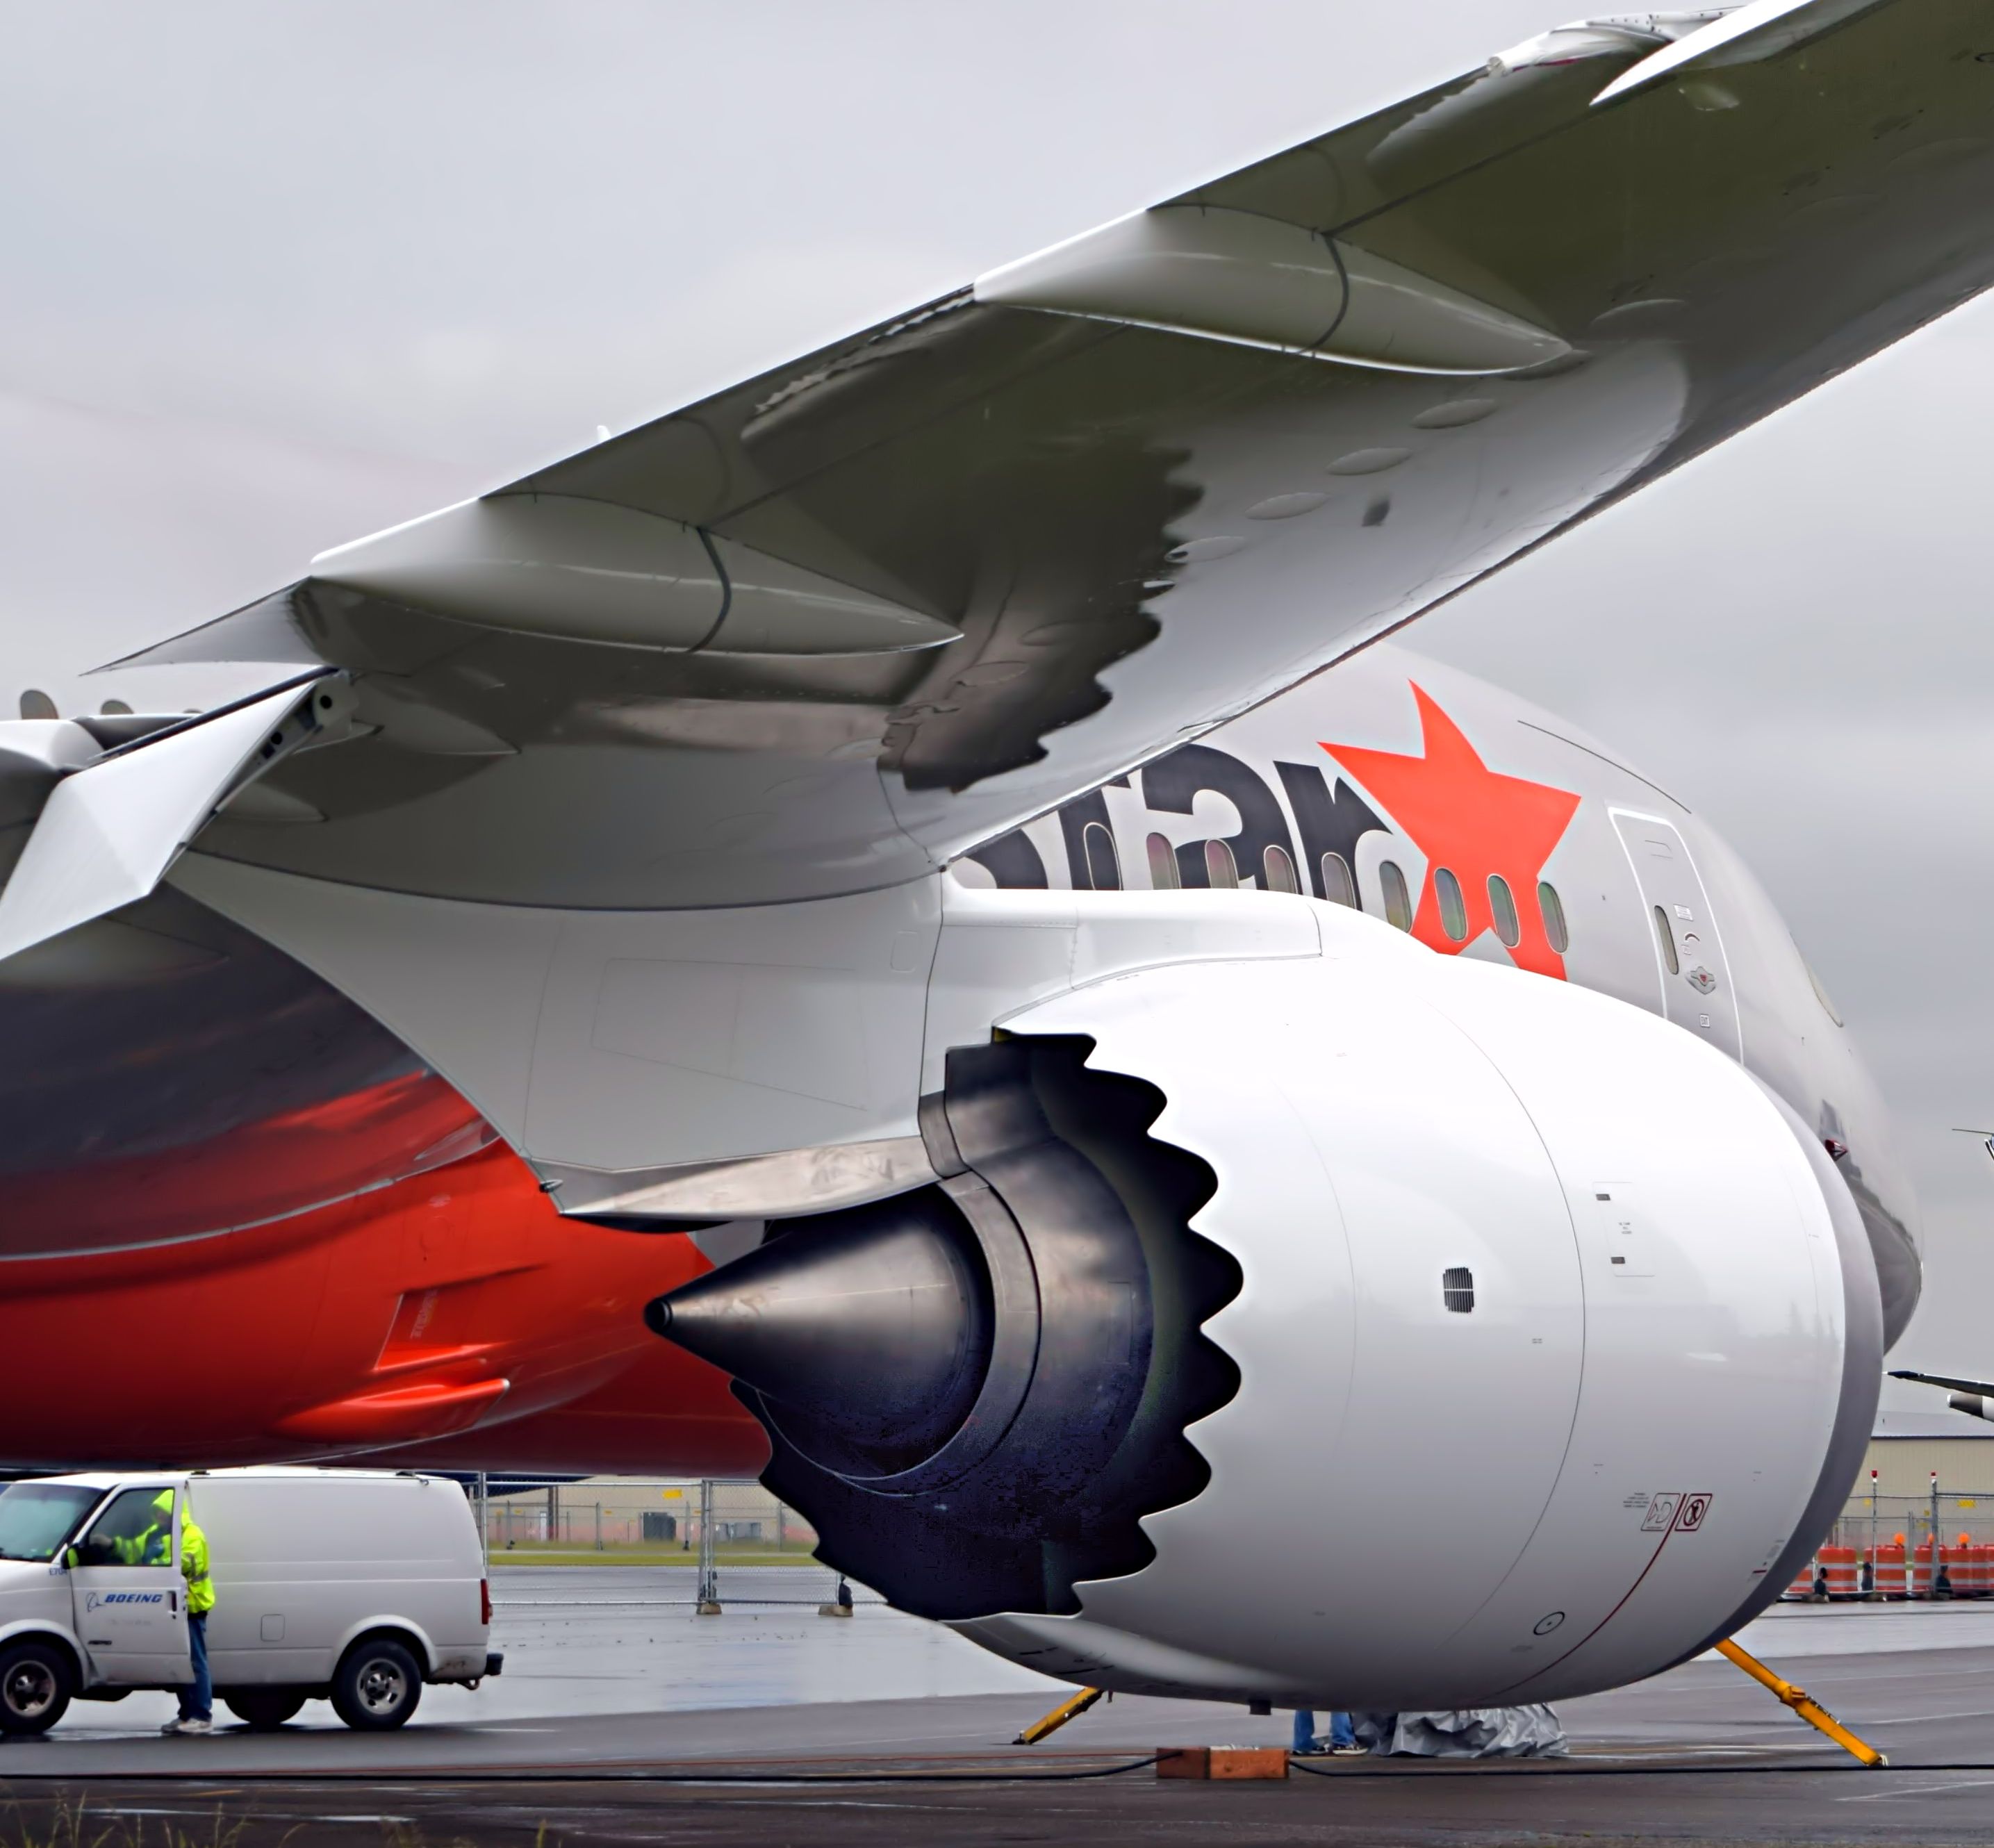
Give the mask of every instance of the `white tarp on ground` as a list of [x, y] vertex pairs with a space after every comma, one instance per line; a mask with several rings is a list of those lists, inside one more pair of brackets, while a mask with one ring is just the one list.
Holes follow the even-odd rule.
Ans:
[[1563, 1729], [1552, 1707], [1542, 1704], [1496, 1709], [1396, 1713], [1357, 1713], [1352, 1716], [1356, 1739], [1376, 1754], [1462, 1757], [1564, 1756], [1568, 1750]]

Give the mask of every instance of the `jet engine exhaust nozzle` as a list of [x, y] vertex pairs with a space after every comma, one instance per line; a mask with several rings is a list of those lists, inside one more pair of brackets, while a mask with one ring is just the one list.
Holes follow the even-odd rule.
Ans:
[[1238, 1268], [1187, 1228], [1214, 1184], [1203, 1161], [1148, 1136], [1163, 1098], [1146, 1083], [1086, 1069], [1087, 1042], [1076, 1038], [952, 1049], [943, 1091], [923, 1102], [923, 1134], [938, 1180], [885, 1200], [769, 1224], [770, 1238], [752, 1252], [651, 1303], [646, 1317], [653, 1330], [728, 1372], [771, 1440], [764, 1484], [817, 1528], [820, 1558], [924, 1616], [957, 1617], [1020, 1609], [1077, 1608], [1076, 1583], [1134, 1571], [1149, 1555], [1143, 1517], [1197, 1494], [1208, 1473], [1184, 1431], [1232, 1395], [1238, 1373], [1198, 1329], [1239, 1287]]
[[993, 1311], [989, 1275], [972, 1239], [924, 1196], [830, 1216], [787, 1234], [649, 1304], [645, 1316], [652, 1330], [724, 1370], [761, 1396], [766, 1412], [803, 1452], [848, 1477], [875, 1478], [895, 1475], [940, 1450], [968, 1417], [988, 1373], [993, 1343]]

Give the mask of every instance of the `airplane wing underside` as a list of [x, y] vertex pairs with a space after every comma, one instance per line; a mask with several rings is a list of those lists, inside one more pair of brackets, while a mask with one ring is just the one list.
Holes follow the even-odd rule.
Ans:
[[205, 829], [197, 853], [382, 890], [502, 904], [648, 909], [739, 905], [875, 890], [913, 878], [1331, 662], [1974, 294], [1994, 279], [1994, 9], [1982, 0], [1759, 5], [1739, 12], [1561, 29], [1408, 101], [1067, 245], [457, 508], [322, 556], [300, 583], [133, 659], [274, 662], [338, 671], [355, 703], [337, 741], [282, 756]]
[[1939, 1375], [1907, 1370], [1891, 1370], [1891, 1377], [1946, 1388], [1959, 1395], [1994, 1398], [1994, 1383], [1961, 1377]]

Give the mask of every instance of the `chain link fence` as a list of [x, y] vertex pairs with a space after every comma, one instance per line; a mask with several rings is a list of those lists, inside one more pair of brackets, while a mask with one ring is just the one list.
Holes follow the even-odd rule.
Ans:
[[1915, 1545], [1930, 1540], [1935, 1527], [1944, 1545], [1994, 1545], [1994, 1489], [1979, 1491], [1939, 1487], [1921, 1496], [1872, 1494], [1866, 1490], [1850, 1497], [1825, 1545], [1866, 1548], [1881, 1544]]
[[[530, 1566], [654, 1568], [642, 1593], [644, 1603], [839, 1607], [879, 1601], [814, 1559], [818, 1536], [807, 1520], [756, 1483], [715, 1479], [512, 1477], [470, 1477], [464, 1488], [480, 1513], [497, 1595], [505, 1596], [504, 1568]], [[1994, 1493], [1934, 1484], [1924, 1496], [1859, 1492], [1850, 1497], [1828, 1537], [1783, 1592], [1787, 1600], [1994, 1600]], [[624, 1593], [608, 1579], [577, 1595], [613, 1599]]]
[[487, 1477], [467, 1487], [481, 1488], [486, 1545], [495, 1563], [686, 1565], [709, 1545], [718, 1561], [737, 1566], [798, 1565], [811, 1560], [818, 1538], [807, 1521], [754, 1482], [666, 1479]]
[[[525, 1567], [649, 1569], [642, 1603], [816, 1606], [837, 1613], [879, 1600], [814, 1560], [817, 1534], [807, 1521], [756, 1483], [716, 1480], [611, 1477], [584, 1478], [485, 1475], [465, 1479], [464, 1488], [478, 1513], [498, 1598], [505, 1599], [505, 1569]], [[619, 1596], [628, 1579], [612, 1573], [595, 1590], [580, 1592], [591, 1603]]]
[[1935, 1476], [1924, 1495], [1886, 1494], [1866, 1487], [1849, 1498], [1829, 1535], [1782, 1594], [1785, 1601], [1973, 1601], [1994, 1598], [1994, 1491], [1943, 1487]]

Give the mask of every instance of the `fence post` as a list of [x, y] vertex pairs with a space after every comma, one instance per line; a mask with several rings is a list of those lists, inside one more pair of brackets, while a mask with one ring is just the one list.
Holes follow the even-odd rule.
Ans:
[[604, 1550], [604, 1545], [602, 1532], [602, 1507], [599, 1499], [594, 1503], [594, 1549], [599, 1552]]
[[700, 1484], [700, 1559], [697, 1612], [700, 1615], [721, 1614], [714, 1545], [712, 1509], [712, 1480], [703, 1478]]
[[1944, 1565], [1939, 1516], [1940, 1494], [1937, 1471], [1931, 1471], [1931, 1515], [1932, 1539], [1932, 1573], [1930, 1593], [1934, 1600], [1951, 1594], [1951, 1582]]

